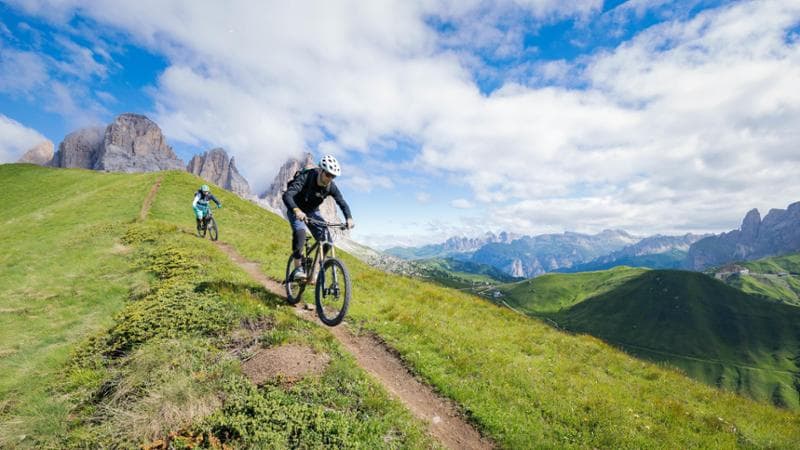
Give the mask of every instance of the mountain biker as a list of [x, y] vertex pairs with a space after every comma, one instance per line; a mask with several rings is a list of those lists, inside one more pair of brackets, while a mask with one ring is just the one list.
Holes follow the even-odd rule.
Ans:
[[203, 184], [195, 194], [192, 205], [195, 213], [197, 225], [197, 230], [200, 231], [203, 217], [208, 214], [209, 202], [210, 201], [216, 202], [217, 208], [222, 208], [222, 205], [214, 195], [210, 193], [209, 185]]
[[352, 229], [354, 225], [350, 209], [333, 179], [341, 174], [341, 168], [334, 155], [325, 155], [320, 159], [318, 167], [300, 172], [290, 181], [282, 199], [287, 208], [287, 215], [293, 231], [292, 246], [295, 267], [299, 269], [295, 273], [295, 279], [305, 279], [307, 276], [302, 267], [302, 251], [306, 236], [306, 226], [310, 229], [314, 237], [319, 241], [324, 239], [325, 227], [306, 221], [310, 218], [323, 222], [325, 221], [319, 210], [319, 206], [328, 196], [332, 196], [345, 216], [348, 229]]

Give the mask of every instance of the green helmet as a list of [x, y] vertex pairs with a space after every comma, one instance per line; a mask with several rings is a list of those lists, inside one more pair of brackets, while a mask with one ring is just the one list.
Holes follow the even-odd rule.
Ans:
[[203, 192], [209, 192], [210, 190], [208, 185], [204, 184], [203, 184], [200, 189]]

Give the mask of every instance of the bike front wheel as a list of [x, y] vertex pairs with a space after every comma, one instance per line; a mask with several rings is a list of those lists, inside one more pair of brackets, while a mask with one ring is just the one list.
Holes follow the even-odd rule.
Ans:
[[197, 229], [197, 235], [202, 238], [204, 238], [206, 234], [206, 227], [207, 229], [206, 223], [206, 219], [202, 219]]
[[351, 282], [348, 270], [342, 261], [334, 258], [330, 258], [323, 261], [317, 280], [315, 295], [317, 315], [323, 323], [329, 326], [336, 326], [343, 320], [347, 312], [352, 295]]
[[294, 258], [290, 255], [286, 268], [285, 282], [286, 296], [288, 303], [294, 305], [300, 301], [306, 285], [304, 281], [300, 282], [294, 279], [294, 274], [296, 270], [294, 266]]
[[217, 225], [215, 219], [212, 217], [208, 219], [207, 227], [209, 234], [210, 237], [212, 241], [216, 241], [218, 238], [218, 230]]

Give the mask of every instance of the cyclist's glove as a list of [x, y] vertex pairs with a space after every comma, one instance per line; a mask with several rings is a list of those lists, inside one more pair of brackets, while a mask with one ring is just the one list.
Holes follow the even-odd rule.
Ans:
[[220, 204], [216, 206], [218, 207], [216, 208], [221, 209], [222, 208], [222, 204]]

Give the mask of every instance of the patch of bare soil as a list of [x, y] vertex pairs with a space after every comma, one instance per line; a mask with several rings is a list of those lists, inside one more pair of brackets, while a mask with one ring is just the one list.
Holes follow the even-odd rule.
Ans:
[[308, 376], [321, 374], [329, 364], [330, 358], [327, 354], [314, 352], [310, 347], [294, 344], [288, 344], [277, 347], [261, 350], [243, 364], [242, 368], [245, 375], [256, 384], [260, 385], [272, 379], [277, 379], [283, 382], [291, 383]]
[[[389, 393], [402, 402], [414, 415], [427, 423], [431, 434], [445, 447], [453, 449], [491, 449], [495, 445], [487, 438], [483, 437], [460, 413], [456, 405], [451, 401], [438, 395], [430, 386], [416, 378], [404, 365], [397, 355], [382, 341], [371, 335], [354, 335], [344, 326], [327, 328], [355, 358], [359, 365], [379, 381]], [[261, 272], [258, 264], [247, 260], [228, 244], [217, 242], [218, 246], [235, 262], [267, 289], [284, 298], [285, 292], [280, 283], [267, 277]], [[255, 354], [255, 357], [245, 363], [249, 367], [246, 372], [271, 371], [288, 370], [292, 364], [303, 365], [289, 358], [299, 358], [295, 355], [280, 362], [280, 358], [265, 351]], [[311, 321], [317, 321], [314, 311], [299, 307], [294, 309], [298, 316]], [[309, 348], [304, 351], [313, 353]], [[291, 353], [287, 349], [281, 351]]]

